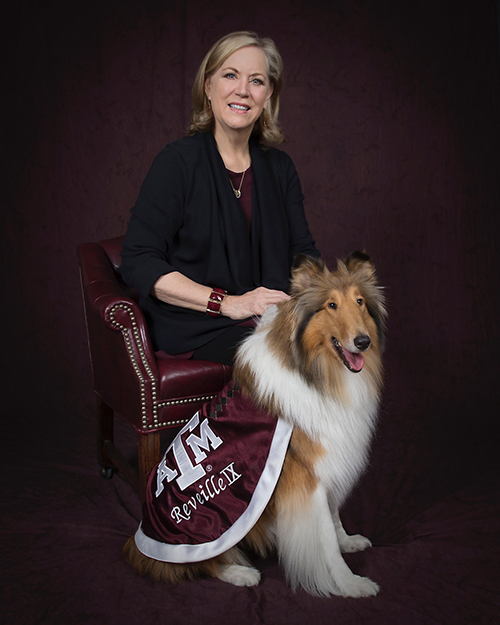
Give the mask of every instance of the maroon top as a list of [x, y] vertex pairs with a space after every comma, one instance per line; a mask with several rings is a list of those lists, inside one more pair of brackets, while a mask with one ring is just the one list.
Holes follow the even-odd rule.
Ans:
[[[250, 231], [252, 208], [252, 199], [253, 175], [252, 166], [250, 166], [246, 171], [241, 190], [241, 196], [239, 199], [240, 204], [245, 214], [248, 226]], [[237, 173], [227, 170], [230, 179], [235, 190], [239, 189], [243, 173]]]

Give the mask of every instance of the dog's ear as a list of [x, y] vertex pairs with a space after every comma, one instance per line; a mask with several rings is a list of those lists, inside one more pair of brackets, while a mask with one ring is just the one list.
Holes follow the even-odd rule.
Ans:
[[365, 279], [375, 282], [376, 280], [376, 276], [375, 267], [369, 255], [367, 255], [365, 251], [354, 251], [343, 261], [349, 272], [361, 270], [364, 275]]
[[344, 261], [346, 267], [350, 270], [355, 268], [361, 264], [367, 263], [373, 266], [373, 264], [369, 255], [367, 255], [365, 251], [358, 251], [358, 250], [351, 253]]
[[326, 267], [321, 259], [316, 258], [302, 254], [298, 254], [294, 259], [292, 267], [291, 294], [294, 295], [304, 291], [310, 287], [313, 277], [326, 273]]

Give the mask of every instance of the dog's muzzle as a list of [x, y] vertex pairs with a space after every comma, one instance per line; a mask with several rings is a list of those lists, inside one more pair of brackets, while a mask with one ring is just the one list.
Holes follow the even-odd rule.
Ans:
[[[364, 356], [360, 353], [354, 353], [349, 351], [342, 347], [342, 346], [336, 337], [332, 337], [332, 342], [335, 349], [340, 358], [347, 369], [352, 372], [357, 373], [363, 369], [364, 363]], [[361, 351], [365, 351], [371, 346], [371, 338], [367, 335], [364, 334], [356, 336], [353, 342], [356, 348]]]

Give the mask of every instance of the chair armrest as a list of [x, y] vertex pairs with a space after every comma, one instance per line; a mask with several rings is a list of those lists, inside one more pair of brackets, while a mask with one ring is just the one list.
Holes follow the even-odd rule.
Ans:
[[[142, 310], [133, 299], [125, 295], [110, 262], [101, 246], [94, 243], [84, 243], [77, 248], [80, 261], [82, 287], [95, 390], [108, 404], [125, 416], [127, 413], [140, 415], [145, 413], [146, 404], [156, 401], [158, 370], [157, 361], [152, 346], [149, 333]], [[138, 423], [138, 428], [144, 424]]]
[[134, 300], [124, 295], [116, 283], [105, 281], [95, 282], [88, 286], [86, 296], [88, 306], [101, 318], [103, 322], [110, 330], [124, 332], [131, 332], [138, 349], [142, 350], [147, 361], [156, 374], [157, 366], [156, 356], [153, 351], [148, 328], [142, 310]]

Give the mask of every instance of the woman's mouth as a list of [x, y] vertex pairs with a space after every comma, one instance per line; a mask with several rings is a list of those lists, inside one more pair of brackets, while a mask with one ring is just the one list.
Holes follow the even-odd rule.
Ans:
[[244, 113], [250, 110], [250, 107], [240, 104], [233, 103], [229, 104], [229, 106], [231, 109], [237, 112], [242, 112]]

